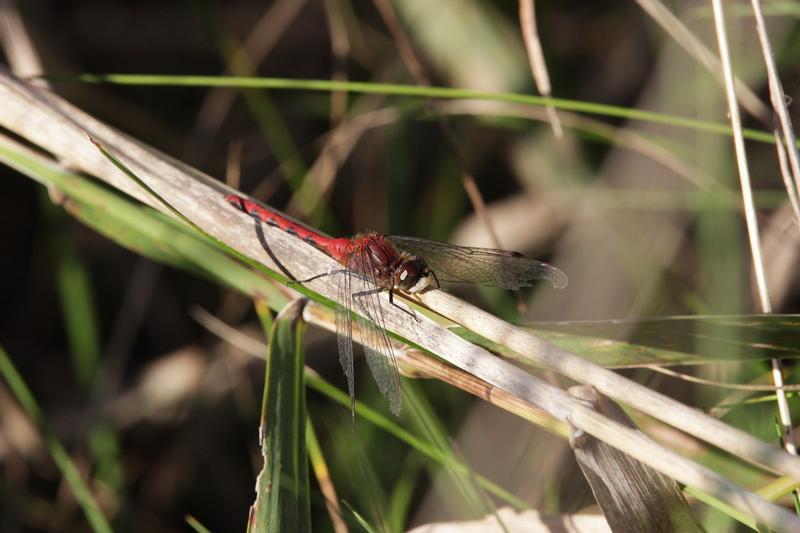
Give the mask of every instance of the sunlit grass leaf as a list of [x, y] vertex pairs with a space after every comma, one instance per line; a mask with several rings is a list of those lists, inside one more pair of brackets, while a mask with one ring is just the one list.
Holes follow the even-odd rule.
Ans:
[[696, 316], [681, 316], [627, 320], [561, 323], [539, 323], [531, 325], [542, 335], [561, 347], [571, 350], [605, 366], [636, 366], [652, 364], [685, 364], [708, 363], [747, 359], [793, 358], [800, 356], [800, 315], [781, 315]]
[[354, 522], [358, 524], [365, 533], [378, 533], [378, 531], [360, 514], [346, 501], [344, 501], [343, 504], [349, 514], [349, 519]]
[[756, 531], [769, 531], [765, 529], [755, 519], [739, 511], [722, 501], [710, 495], [687, 486], [682, 489], [687, 496], [693, 497], [714, 509], [720, 512], [723, 516], [732, 518]]
[[[286, 306], [273, 323], [269, 335], [269, 355], [267, 360], [260, 429], [260, 439], [264, 465], [257, 479], [257, 496], [250, 513], [247, 531], [291, 531], [302, 532], [311, 530], [310, 513], [310, 500], [305, 432], [306, 410], [305, 397], [303, 340], [305, 325], [301, 317], [304, 300], [295, 300]], [[257, 301], [256, 309], [263, 322], [267, 323], [268, 308]]]
[[[582, 101], [514, 93], [490, 92], [457, 88], [362, 82], [348, 82], [327, 80], [221, 76], [180, 76], [137, 74], [84, 74], [77, 76], [46, 76], [50, 81], [75, 80], [87, 83], [112, 83], [126, 85], [153, 85], [203, 87], [234, 87], [244, 89], [259, 89], [327, 91], [342, 91], [365, 94], [377, 94], [423, 98], [488, 100], [542, 106], [550, 104], [557, 109], [671, 125], [677, 127], [725, 135], [731, 135], [731, 127], [725, 123], [712, 122], [650, 111]], [[772, 133], [744, 128], [743, 132], [746, 139], [769, 143], [775, 143]]]
[[[605, 367], [635, 367], [653, 365], [704, 364], [748, 360], [767, 360], [773, 358], [797, 358], [800, 354], [800, 315], [788, 314], [714, 316], [713, 315], [679, 316], [623, 320], [561, 322], [540, 322], [527, 325], [540, 336], [563, 348]], [[530, 362], [507, 348], [490, 342], [463, 328], [456, 327], [452, 330], [470, 341], [523, 363]]]

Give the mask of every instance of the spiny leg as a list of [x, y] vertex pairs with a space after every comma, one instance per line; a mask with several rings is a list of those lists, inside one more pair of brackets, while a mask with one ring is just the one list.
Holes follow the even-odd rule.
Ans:
[[311, 277], [301, 280], [294, 280], [289, 283], [289, 285], [296, 284], [300, 284], [309, 282], [325, 277], [333, 275], [342, 274], [349, 272], [347, 269], [337, 269], [334, 270], [315, 275]]
[[421, 322], [421, 320], [412, 309], [410, 310], [403, 307], [394, 302], [393, 294], [394, 295], [393, 289], [389, 289], [389, 300], [390, 304], [404, 312], [409, 315], [418, 322]]
[[353, 301], [356, 301], [361, 312], [371, 320], [374, 322], [374, 317], [371, 316], [369, 311], [364, 305], [361, 300], [356, 300], [356, 298], [362, 298], [371, 295], [378, 294], [385, 289], [380, 288], [376, 288], [357, 292], [352, 294]]

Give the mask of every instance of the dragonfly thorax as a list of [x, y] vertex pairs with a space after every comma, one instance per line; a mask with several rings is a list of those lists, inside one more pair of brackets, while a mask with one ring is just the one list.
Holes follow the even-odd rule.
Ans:
[[365, 235], [360, 235], [353, 239], [346, 254], [348, 259], [345, 265], [362, 274], [368, 274], [373, 282], [387, 290], [396, 289], [413, 294], [421, 291], [431, 285], [431, 272], [426, 263], [421, 257], [397, 250], [382, 234], [370, 233]]

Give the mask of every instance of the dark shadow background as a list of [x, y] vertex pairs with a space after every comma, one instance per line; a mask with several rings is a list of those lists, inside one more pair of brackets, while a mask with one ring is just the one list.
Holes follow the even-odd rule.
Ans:
[[[256, 440], [264, 363], [230, 351], [189, 316], [196, 304], [259, 336], [248, 301], [215, 285], [143, 259], [76, 223], [51, 201], [41, 186], [5, 167], [0, 167], [0, 340], [43, 408], [46, 417], [82, 470], [116, 529], [123, 531], [188, 531], [184, 516], [191, 515], [215, 532], [243, 530], [260, 461]], [[48, 73], [220, 74], [226, 71], [223, 49], [244, 38], [272, 4], [259, 2], [33, 1], [19, 6]], [[417, 109], [392, 126], [369, 131], [336, 174], [336, 182], [318, 225], [330, 233], [347, 234], [366, 228], [445, 240], [471, 213], [455, 162], [438, 127], [415, 102], [397, 100], [390, 103]], [[210, 93], [204, 88], [134, 87], [57, 82], [53, 89], [94, 116], [222, 180], [231, 153], [240, 154], [241, 189], [283, 209], [292, 195], [288, 174], [244, 95], [235, 92], [217, 127], [209, 127], [198, 119]], [[553, 87], [558, 97], [635, 107], [654, 72], [657, 50], [664, 37], [632, 2], [539, 2], [537, 16]], [[351, 80], [415, 83], [401, 62], [393, 38], [372, 3], [330, 0], [359, 32], [344, 63], [334, 60], [324, 2], [310, 0], [283, 26], [272, 51], [257, 66], [259, 76], [326, 79], [344, 71]], [[88, 531], [87, 523], [39, 440], [18, 417], [8, 388], [0, 384], [0, 419], [0, 531]], [[350, 435], [348, 411], [311, 392], [308, 405], [326, 449], [340, 497], [363, 511], [370, 494], [353, 471], [353, 457], [368, 456], [380, 485], [388, 491], [405, 468], [419, 468], [405, 523], [469, 516], [440, 501], [429, 514], [420, 514], [433, 477], [407, 447], [363, 423]], [[507, 127], [488, 127], [480, 118], [447, 118], [487, 204], [521, 195], [524, 187], [509, 157], [511, 141], [522, 135], [549, 135], [546, 123], [509, 121]], [[481, 472], [508, 485], [537, 508], [574, 512], [593, 501], [571, 458], [557, 454], [561, 466], [537, 481], [522, 468], [548, 457], [535, 447], [523, 445], [495, 472]], [[330, 94], [276, 90], [268, 96], [305, 166], [312, 165], [331, 126]], [[82, 271], [90, 285], [90, 312], [96, 317], [99, 361], [88, 384], [79, 381], [65, 329], [65, 312], [58, 284]], [[467, 417], [471, 399], [436, 383], [421, 383], [443, 423], [455, 438]], [[449, 21], [442, 20], [441, 42], [410, 33], [435, 85], [456, 86], [461, 82], [435, 57], [437, 45], [447, 54]], [[332, 336], [312, 330], [307, 340], [309, 365], [343, 388]], [[613, 147], [584, 133], [571, 138], [589, 176], [603, 164]], [[792, 28], [781, 56], [787, 92], [796, 95], [798, 89], [796, 28]], [[498, 20], [517, 32], [517, 4], [509, 1], [489, 7], [494, 18], [481, 19], [489, 27]], [[530, 248], [545, 260], [554, 256], [566, 221]], [[143, 384], [156, 371], [177, 391], [175, 400], [160, 400]], [[514, 300], [507, 295], [469, 292], [471, 297], [513, 316]], [[387, 411], [362, 365], [358, 367], [360, 397]], [[486, 405], [482, 407], [511, 435], [519, 436], [518, 420]], [[324, 532], [332, 527], [313, 481], [315, 526]], [[674, 312], [690, 311], [678, 298], [667, 297], [647, 309]], [[506, 90], [536, 94], [529, 75]], [[756, 146], [751, 154], [755, 161], [774, 159], [770, 146]], [[486, 440], [499, 447], [505, 433], [487, 431]], [[796, 292], [790, 289], [783, 308], [791, 311]], [[114, 417], [102, 416], [104, 404], [113, 405]], [[760, 183], [773, 178], [760, 173], [754, 177]], [[550, 318], [576, 318], [566, 311]]]

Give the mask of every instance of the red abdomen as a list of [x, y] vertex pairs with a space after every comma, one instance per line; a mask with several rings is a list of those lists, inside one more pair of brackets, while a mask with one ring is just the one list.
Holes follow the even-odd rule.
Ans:
[[290, 220], [271, 210], [259, 205], [252, 201], [232, 194], [226, 196], [226, 200], [235, 207], [269, 226], [276, 227], [304, 240], [315, 246], [341, 263], [343, 262], [350, 240], [332, 238], [324, 236]]

